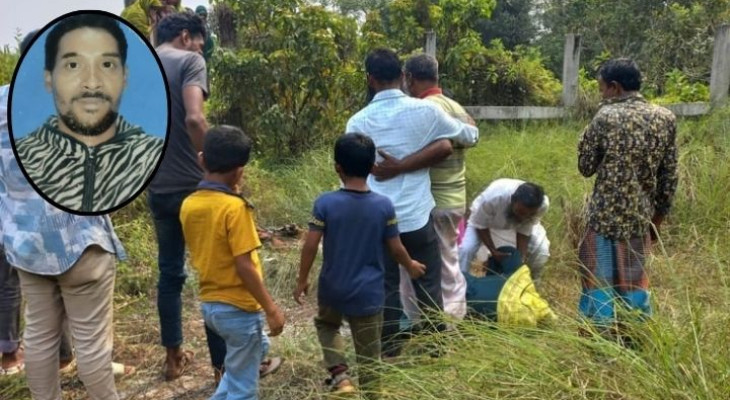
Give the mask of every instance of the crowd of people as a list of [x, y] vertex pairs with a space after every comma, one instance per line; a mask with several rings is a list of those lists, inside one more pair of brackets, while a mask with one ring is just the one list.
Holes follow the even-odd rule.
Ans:
[[[483, 247], [492, 269], [515, 272], [529, 287], [539, 277], [550, 255], [547, 229], [539, 222], [551, 204], [541, 185], [514, 178], [495, 179], [467, 208], [465, 160], [469, 149], [477, 144], [480, 130], [462, 106], [441, 92], [437, 59], [425, 54], [412, 56], [403, 64], [398, 54], [386, 48], [370, 51], [364, 64], [371, 101], [351, 118], [333, 146], [334, 169], [342, 184], [340, 190], [324, 193], [314, 201], [293, 296], [300, 303], [309, 290], [309, 275], [321, 246], [323, 254], [314, 324], [321, 344], [329, 389], [338, 393], [360, 392], [375, 399], [378, 392], [377, 362], [399, 357], [409, 338], [454, 329], [449, 320], [464, 318], [469, 311], [468, 284], [475, 257]], [[199, 297], [216, 388], [211, 399], [257, 399], [259, 379], [277, 370], [283, 359], [269, 356], [269, 337], [281, 334], [286, 323], [282, 310], [266, 288], [253, 206], [238, 193], [253, 143], [239, 128], [226, 125], [209, 127], [203, 105], [210, 92], [206, 62], [214, 45], [203, 17], [208, 11], [181, 12], [179, 1], [137, 0], [122, 13], [140, 32], [150, 35], [168, 81], [171, 114], [168, 142], [161, 163], [146, 191], [158, 245], [157, 301], [161, 344], [165, 349], [164, 380], [172, 381], [183, 375], [195, 354], [184, 346], [181, 290], [186, 280], [185, 256], [187, 248], [200, 285]], [[8, 86], [0, 87], [0, 346], [3, 375], [24, 371], [33, 400], [60, 400], [59, 370], [74, 360], [90, 399], [118, 399], [113, 375], [134, 373], [133, 368], [112, 362], [114, 264], [127, 256], [108, 215], [84, 216], [60, 210], [38, 195], [19, 168], [8, 135]], [[608, 335], [622, 335], [618, 323], [621, 307], [651, 314], [645, 260], [665, 215], [669, 212], [677, 182], [676, 118], [664, 108], [647, 103], [639, 93], [642, 78], [637, 65], [629, 59], [613, 59], [601, 66], [598, 81], [604, 102], [578, 142], [578, 170], [586, 177], [596, 176], [586, 232], [579, 249], [583, 289], [579, 307], [583, 316]], [[118, 53], [122, 44], [107, 25], [82, 22], [56, 35], [71, 47], [74, 32], [86, 29], [116, 47], [102, 53]], [[356, 353], [358, 386], [346, 357], [341, 329], [345, 320], [349, 324]], [[107, 115], [79, 116], [79, 131], [103, 124]], [[26, 298], [22, 346], [20, 335], [20, 293]], [[80, 94], [90, 91], [87, 79], [71, 89]], [[96, 76], [94, 89], [105, 93], [107, 82]], [[75, 125], [48, 131], [60, 137]], [[540, 315], [551, 315], [540, 302]], [[85, 47], [73, 51], [84, 58]]]

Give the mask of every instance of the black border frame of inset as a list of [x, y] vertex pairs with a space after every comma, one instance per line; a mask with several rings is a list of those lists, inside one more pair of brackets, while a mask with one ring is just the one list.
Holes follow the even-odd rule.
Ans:
[[[160, 167], [168, 146], [171, 127], [171, 101], [169, 83], [164, 68], [158, 55], [148, 38], [129, 22], [117, 15], [101, 10], [77, 10], [62, 15], [54, 19], [38, 30], [17, 62], [9, 87], [7, 113], [8, 129], [11, 148], [22, 173], [35, 192], [48, 203], [61, 210], [75, 215], [86, 216], [103, 216], [119, 210], [130, 204], [144, 192], [156, 175]], [[12, 102], [16, 79], [26, 55], [43, 34], [65, 18], [80, 14], [99, 14], [116, 20], [136, 33], [147, 47], [157, 64], [164, 84], [167, 107], [167, 123], [162, 149], [153, 171], [138, 191], [119, 204], [106, 210], [89, 212], [74, 210], [59, 204], [41, 191], [30, 177], [19, 158], [12, 127]]]

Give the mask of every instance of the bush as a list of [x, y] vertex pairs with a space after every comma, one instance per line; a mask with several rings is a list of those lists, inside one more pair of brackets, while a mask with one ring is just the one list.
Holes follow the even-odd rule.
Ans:
[[9, 46], [5, 45], [4, 48], [0, 49], [0, 85], [5, 85], [10, 83], [12, 79], [15, 67], [19, 59], [19, 53], [10, 50]]
[[499, 40], [492, 41], [488, 47], [483, 46], [479, 37], [474, 32], [459, 41], [455, 47], [448, 50], [442, 71], [442, 85], [453, 91], [456, 99], [463, 104], [478, 105], [522, 106], [526, 105], [550, 106], [558, 103], [562, 86], [552, 73], [544, 67], [540, 53], [536, 48], [519, 46], [513, 51], [507, 50]]

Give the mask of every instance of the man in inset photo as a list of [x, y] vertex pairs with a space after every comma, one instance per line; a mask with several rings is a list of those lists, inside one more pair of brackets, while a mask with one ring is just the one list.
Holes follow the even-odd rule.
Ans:
[[[70, 15], [51, 28], [45, 40], [44, 82], [46, 90], [52, 94], [56, 112], [39, 127], [23, 138], [18, 130], [19, 121], [12, 121], [13, 136], [19, 161], [31, 181], [43, 196], [53, 203], [72, 212], [101, 213], [120, 206], [138, 194], [149, 179], [160, 159], [164, 143], [162, 138], [146, 134], [141, 127], [134, 125], [119, 114], [122, 93], [126, 90], [129, 70], [127, 64], [128, 46], [126, 37], [118, 21], [111, 17], [98, 13]], [[13, 98], [24, 90], [23, 85], [15, 83]], [[20, 114], [12, 113], [14, 120]], [[147, 110], [152, 114], [160, 110]]]

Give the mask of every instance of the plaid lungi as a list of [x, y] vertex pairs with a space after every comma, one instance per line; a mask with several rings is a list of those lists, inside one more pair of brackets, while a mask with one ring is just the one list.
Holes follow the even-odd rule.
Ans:
[[649, 302], [648, 281], [645, 265], [651, 244], [650, 236], [632, 238], [627, 240], [613, 240], [603, 236], [593, 230], [588, 229], [579, 247], [579, 258], [581, 263], [582, 283], [583, 292], [580, 300], [579, 309], [584, 316], [598, 323], [606, 323], [614, 321], [616, 317], [616, 306], [620, 305], [631, 310], [636, 310], [647, 316], [651, 311]]

